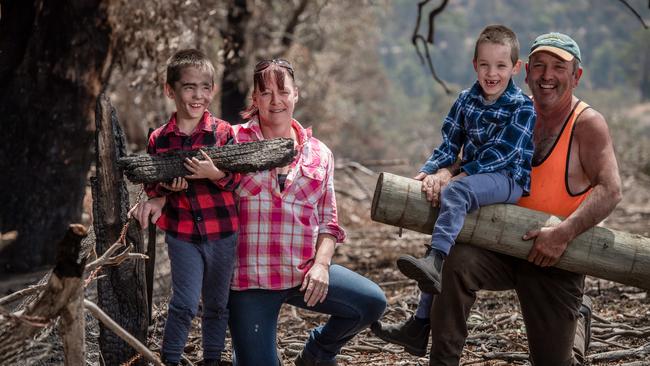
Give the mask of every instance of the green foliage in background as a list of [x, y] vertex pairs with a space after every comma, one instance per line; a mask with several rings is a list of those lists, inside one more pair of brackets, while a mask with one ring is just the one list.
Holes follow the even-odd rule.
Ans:
[[[437, 74], [451, 87], [452, 95], [445, 95], [441, 87], [434, 81], [425, 65], [421, 64], [411, 43], [411, 38], [417, 14], [417, 2], [410, 0], [396, 0], [388, 3], [388, 8], [382, 15], [379, 55], [391, 83], [390, 100], [393, 106], [388, 109], [389, 120], [399, 119], [401, 128], [397, 131], [386, 132], [390, 139], [401, 144], [401, 151], [411, 159], [413, 167], [417, 168], [439, 141], [440, 124], [460, 90], [470, 87], [475, 80], [472, 60], [475, 38], [486, 25], [499, 23], [507, 25], [517, 33], [521, 45], [520, 58], [526, 62], [530, 44], [537, 35], [556, 30], [571, 35], [580, 45], [583, 57], [584, 74], [577, 92], [604, 114], [617, 131], [615, 135], [623, 146], [626, 133], [643, 135], [645, 129], [634, 125], [634, 117], [622, 117], [617, 111], [640, 101], [643, 88], [649, 89], [650, 85], [642, 85], [641, 76], [650, 72], [650, 30], [645, 30], [635, 16], [618, 1], [600, 1], [576, 0], [567, 2], [540, 0], [493, 0], [487, 1], [451, 0], [442, 14], [435, 18], [435, 43], [431, 52]], [[646, 1], [637, 0], [629, 2], [649, 23], [650, 13]], [[526, 91], [524, 68], [514, 81]], [[438, 5], [428, 4], [422, 19], [427, 19], [429, 11]], [[422, 20], [419, 33], [426, 36], [427, 24]], [[647, 160], [643, 153], [633, 153], [637, 160]]]

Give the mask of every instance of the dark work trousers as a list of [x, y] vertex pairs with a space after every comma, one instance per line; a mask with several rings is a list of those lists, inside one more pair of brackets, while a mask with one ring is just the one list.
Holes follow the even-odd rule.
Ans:
[[[573, 273], [553, 267], [543, 268], [526, 261], [469, 245], [458, 243], [452, 249], [444, 265], [442, 275], [442, 292], [435, 296], [431, 312], [432, 344], [430, 358], [430, 365], [458, 365], [461, 353], [468, 333], [467, 320], [478, 290], [488, 290], [497, 291], [514, 289], [518, 296], [520, 303], [528, 338], [530, 358], [534, 366], [566, 366], [578, 364], [579, 359], [584, 353], [584, 332], [580, 330], [576, 336], [576, 327], [581, 318], [579, 311], [583, 295], [584, 275]], [[578, 347], [577, 352], [579, 356], [574, 356], [574, 340]]]

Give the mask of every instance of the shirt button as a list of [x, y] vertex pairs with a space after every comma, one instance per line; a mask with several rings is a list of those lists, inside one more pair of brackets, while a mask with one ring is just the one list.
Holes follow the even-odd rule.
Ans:
[[196, 218], [197, 219], [195, 220], [200, 222], [202, 219], [202, 217], [201, 216], [197, 216]]

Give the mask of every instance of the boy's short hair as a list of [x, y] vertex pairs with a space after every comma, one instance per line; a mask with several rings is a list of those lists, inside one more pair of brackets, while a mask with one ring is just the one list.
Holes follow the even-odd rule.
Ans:
[[480, 44], [489, 42], [504, 45], [510, 47], [511, 58], [513, 65], [516, 64], [519, 59], [519, 43], [515, 33], [510, 29], [503, 25], [489, 25], [482, 30], [476, 42], [475, 47], [473, 61], [476, 61], [478, 56], [478, 48]]
[[210, 72], [212, 82], [214, 85], [214, 80], [215, 70], [213, 64], [205, 54], [199, 50], [195, 49], [184, 49], [179, 51], [178, 51], [168, 59], [166, 71], [166, 83], [173, 87], [175, 82], [180, 80], [182, 70], [187, 67], [195, 67], [200, 70]]

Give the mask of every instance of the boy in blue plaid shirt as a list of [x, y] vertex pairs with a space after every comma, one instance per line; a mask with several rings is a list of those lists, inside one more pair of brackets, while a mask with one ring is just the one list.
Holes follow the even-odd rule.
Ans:
[[[521, 62], [518, 57], [519, 47], [518, 41], [513, 31], [503, 25], [490, 25], [481, 32], [476, 43], [473, 63], [478, 79], [470, 89], [462, 91], [444, 121], [442, 129], [443, 142], [432, 154], [415, 178], [423, 181], [422, 189], [435, 206], [439, 203], [436, 194], [440, 191], [440, 212], [432, 235], [431, 246], [424, 258], [418, 259], [408, 255], [400, 257], [397, 262], [400, 271], [410, 278], [415, 279], [423, 293], [437, 294], [441, 289], [441, 272], [443, 263], [462, 228], [466, 215], [482, 206], [498, 203], [516, 203], [521, 196], [529, 194], [531, 163], [533, 152], [532, 134], [536, 117], [532, 101], [513, 83], [512, 76], [519, 72]], [[440, 179], [439, 170], [452, 171], [461, 148], [463, 152], [459, 173], [449, 180]]]

